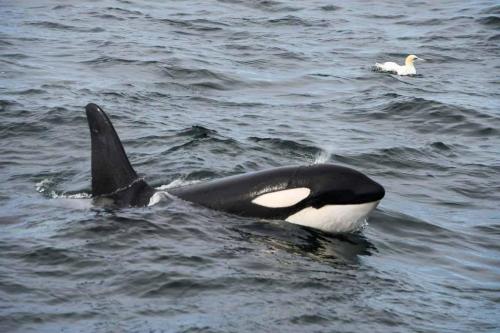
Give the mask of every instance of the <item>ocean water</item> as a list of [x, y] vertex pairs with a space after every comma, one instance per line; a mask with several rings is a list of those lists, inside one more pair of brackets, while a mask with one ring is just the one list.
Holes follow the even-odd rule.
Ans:
[[[3, 0], [0, 9], [0, 332], [500, 332], [500, 7], [497, 1], [172, 1], [112, 0], [81, 2]], [[331, 235], [283, 222], [240, 218], [173, 199], [152, 207], [108, 210], [93, 207], [90, 198], [90, 139], [83, 106], [89, 102], [97, 103], [109, 113], [134, 167], [155, 187], [169, 186], [280, 166], [329, 162], [356, 168], [385, 186], [387, 194], [362, 232], [348, 235]], [[416, 64], [417, 76], [401, 77], [371, 70], [376, 61], [402, 61], [409, 52], [427, 60]]]

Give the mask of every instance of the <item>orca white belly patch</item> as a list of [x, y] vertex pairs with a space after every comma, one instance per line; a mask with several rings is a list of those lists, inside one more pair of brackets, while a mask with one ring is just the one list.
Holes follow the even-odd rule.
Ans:
[[301, 187], [300, 188], [296, 188], [277, 191], [264, 194], [259, 196], [252, 200], [252, 203], [262, 206], [270, 208], [281, 208], [293, 206], [309, 196], [310, 192], [311, 192], [309, 188]]
[[319, 229], [327, 232], [338, 233], [350, 232], [357, 231], [363, 225], [368, 214], [378, 205], [379, 201], [359, 204], [341, 205], [327, 205], [318, 209], [312, 207], [308, 207], [288, 217], [285, 221], [292, 223]]

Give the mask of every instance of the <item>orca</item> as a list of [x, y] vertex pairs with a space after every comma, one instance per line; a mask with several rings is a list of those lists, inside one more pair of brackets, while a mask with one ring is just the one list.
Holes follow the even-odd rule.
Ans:
[[[286, 166], [172, 188], [166, 192], [170, 195], [212, 209], [246, 217], [266, 219], [282, 220], [332, 233], [341, 233], [357, 231], [364, 223], [367, 217], [376, 207], [385, 194], [384, 188], [364, 174], [351, 168], [330, 164], [316, 164], [303, 166]], [[86, 106], [86, 113], [91, 136], [92, 197], [96, 201], [120, 207], [144, 207], [156, 202], [161, 191], [157, 191], [136, 173], [129, 161], [122, 144], [107, 114], [96, 104], [91, 103]]]

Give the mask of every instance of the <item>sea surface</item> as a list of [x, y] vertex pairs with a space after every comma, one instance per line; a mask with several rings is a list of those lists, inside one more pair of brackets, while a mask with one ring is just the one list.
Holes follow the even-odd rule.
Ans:
[[[499, 1], [169, 1], [117, 0], [89, 1], [1, 0], [0, 5], [0, 332], [495, 332], [500, 332], [500, 9]], [[345, 235], [331, 235], [284, 222], [237, 217], [173, 199], [146, 208], [106, 209], [91, 206], [90, 137], [83, 106], [92, 101], [109, 113], [134, 167], [152, 186], [163, 188], [280, 166], [329, 162], [356, 168], [385, 186], [387, 195], [361, 232]], [[427, 61], [416, 63], [417, 76], [404, 77], [373, 71], [374, 62], [395, 61], [401, 64], [407, 54], [415, 54]]]

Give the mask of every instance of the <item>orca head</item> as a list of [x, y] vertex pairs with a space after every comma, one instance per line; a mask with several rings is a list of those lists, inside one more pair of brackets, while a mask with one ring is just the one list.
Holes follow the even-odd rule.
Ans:
[[384, 188], [379, 184], [362, 173], [353, 169], [336, 165], [320, 164], [303, 168], [299, 173], [303, 182], [300, 186], [305, 186], [306, 179], [309, 184], [310, 194], [299, 204], [300, 208], [286, 219], [289, 222], [309, 226], [329, 232], [349, 232], [356, 231], [365, 224], [366, 218], [376, 207], [385, 194]]
[[385, 191], [382, 186], [364, 174], [356, 170], [346, 167], [329, 164], [319, 164], [301, 168], [297, 176], [301, 185], [309, 188], [311, 192], [307, 199], [307, 203], [315, 208], [320, 208], [326, 205], [349, 205], [360, 204], [379, 201], [384, 197]]
[[308, 226], [330, 232], [349, 232], [357, 230], [364, 222], [369, 213], [374, 210], [385, 194], [384, 188], [379, 184], [362, 173], [353, 169], [341, 166], [329, 164], [319, 164], [297, 168], [285, 189], [263, 194], [252, 200], [254, 204], [270, 208], [283, 209], [287, 211], [288, 215], [285, 220], [292, 223]]

